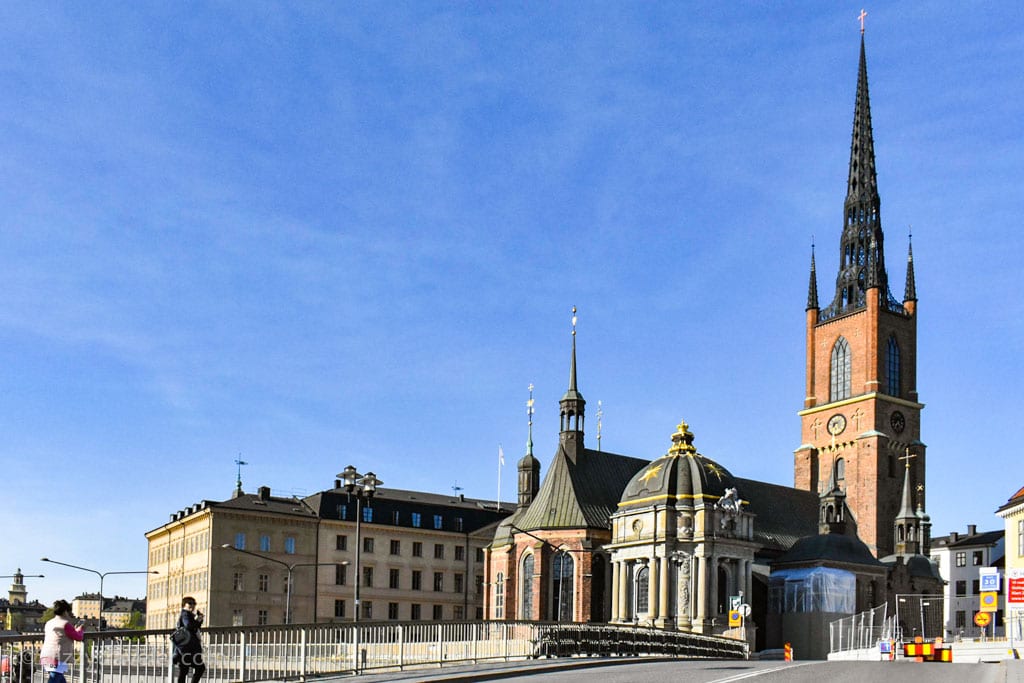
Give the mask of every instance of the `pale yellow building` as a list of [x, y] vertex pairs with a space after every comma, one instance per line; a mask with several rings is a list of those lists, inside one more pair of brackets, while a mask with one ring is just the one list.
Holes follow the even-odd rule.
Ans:
[[[333, 488], [305, 498], [272, 496], [269, 488], [261, 487], [256, 494], [237, 493], [227, 501], [203, 501], [171, 515], [169, 522], [147, 533], [150, 569], [160, 573], [150, 578], [147, 592], [149, 628], [174, 628], [184, 595], [193, 595], [209, 626], [280, 624], [286, 622], [286, 605], [290, 600], [291, 624], [353, 620], [355, 577], [360, 577], [360, 620], [455, 620], [481, 618], [483, 601], [483, 548], [492, 540], [494, 525], [512, 510], [498, 510], [495, 503], [430, 493], [382, 489], [366, 504], [348, 495], [336, 479]], [[359, 543], [356, 539], [356, 505], [359, 509]], [[293, 579], [290, 599], [287, 590], [288, 575]]]
[[1012, 569], [1024, 570], [1024, 488], [1021, 488], [1002, 506], [997, 510], [997, 514], [1004, 519], [1005, 529], [1005, 569], [1008, 571]]

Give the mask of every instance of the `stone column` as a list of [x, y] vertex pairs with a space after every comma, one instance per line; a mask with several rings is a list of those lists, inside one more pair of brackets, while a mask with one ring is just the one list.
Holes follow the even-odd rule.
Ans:
[[658, 611], [659, 589], [659, 582], [658, 561], [656, 557], [650, 557], [649, 562], [648, 607], [648, 618], [652, 620], [656, 619], [660, 616]]
[[697, 590], [694, 599], [696, 603], [696, 619], [697, 623], [694, 630], [700, 632], [704, 632], [708, 615], [707, 604], [708, 606], [708, 569], [709, 563], [707, 558], [703, 556], [696, 556], [697, 586]]
[[670, 595], [671, 564], [668, 558], [663, 557], [659, 558], [660, 570], [659, 605], [659, 616], [663, 621], [662, 625], [664, 625], [664, 620], [668, 618], [671, 613], [670, 606], [671, 593]]
[[620, 595], [619, 602], [619, 612], [618, 616], [620, 622], [624, 622], [628, 619], [629, 597], [628, 587], [629, 577], [629, 564], [626, 560], [620, 563], [619, 582]]
[[708, 618], [715, 618], [718, 614], [718, 580], [719, 576], [718, 567], [718, 559], [713, 553], [706, 561], [708, 575], [707, 580], [708, 590], [706, 594], [708, 602]]
[[611, 562], [612, 586], [612, 597], [610, 621], [618, 620], [620, 594], [618, 578], [620, 571], [620, 562]]

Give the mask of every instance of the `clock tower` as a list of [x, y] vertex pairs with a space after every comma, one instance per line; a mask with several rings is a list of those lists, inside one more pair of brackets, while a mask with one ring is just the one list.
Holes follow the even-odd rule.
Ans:
[[[795, 452], [794, 487], [820, 493], [831, 484], [843, 490], [851, 517], [846, 521], [879, 558], [894, 552], [893, 522], [899, 511], [907, 455], [914, 455], [909, 475], [915, 485], [925, 483], [925, 447], [920, 438], [920, 409], [916, 381], [917, 302], [912, 253], [908, 248], [905, 292], [901, 303], [890, 293], [884, 257], [884, 243], [875, 165], [864, 40], [862, 34], [848, 180], [839, 248], [839, 263], [834, 297], [824, 309], [819, 307], [813, 247], [806, 313], [806, 391], [801, 418], [801, 445]], [[924, 506], [923, 491], [917, 504]]]

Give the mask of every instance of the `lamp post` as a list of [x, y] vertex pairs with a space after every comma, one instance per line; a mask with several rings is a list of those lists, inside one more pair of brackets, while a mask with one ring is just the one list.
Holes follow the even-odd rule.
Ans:
[[59, 565], [79, 570], [96, 574], [100, 580], [99, 597], [98, 626], [97, 631], [103, 631], [103, 620], [102, 616], [103, 604], [103, 587], [105, 577], [111, 575], [142, 574], [156, 575], [160, 573], [155, 570], [115, 571], [101, 572], [97, 570], [58, 561], [43, 557], [41, 561]]
[[337, 475], [341, 480], [350, 499], [354, 496], [356, 500], [356, 537], [354, 579], [354, 599], [353, 622], [359, 622], [360, 592], [360, 570], [362, 502], [365, 498], [368, 503], [372, 499], [377, 489], [383, 482], [377, 478], [373, 472], [368, 472], [364, 475], [359, 473], [352, 465], [348, 465], [342, 472]]
[[922, 597], [920, 601], [920, 612], [921, 628], [921, 632], [922, 638], [926, 638], [925, 628], [924, 607], [930, 605], [930, 602], [925, 602]]
[[[281, 560], [258, 553], [238, 548], [228, 543], [221, 544], [221, 548], [252, 556], [281, 565], [286, 568], [287, 572], [286, 585], [286, 603], [284, 623], [287, 625], [291, 623], [291, 609], [290, 609], [293, 574], [294, 569], [300, 567], [315, 566], [332, 566], [336, 563], [328, 562], [305, 562], [289, 564]], [[316, 588], [316, 581], [314, 581], [314, 605], [317, 599]]]
[[[554, 550], [551, 563], [552, 569], [552, 575], [558, 577], [556, 621], [560, 622], [562, 617], [563, 607], [563, 595], [562, 590], [564, 579], [564, 568], [565, 562], [569, 557], [569, 553], [589, 553], [593, 554], [594, 550], [583, 549], [563, 548], [556, 546], [548, 541], [528, 531], [522, 529], [510, 523], [509, 528], [519, 533], [521, 533], [542, 543]], [[557, 561], [557, 571], [554, 567]]]

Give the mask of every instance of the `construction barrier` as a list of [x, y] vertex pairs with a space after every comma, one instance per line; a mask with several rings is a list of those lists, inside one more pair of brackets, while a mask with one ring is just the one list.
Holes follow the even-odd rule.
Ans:
[[944, 646], [940, 638], [935, 642], [922, 642], [918, 638], [918, 642], [908, 643], [904, 643], [904, 656], [918, 662], [944, 662], [949, 663], [953, 661], [952, 648]]
[[790, 662], [794, 660], [793, 649], [790, 643], [786, 642], [784, 646], [784, 661]]

